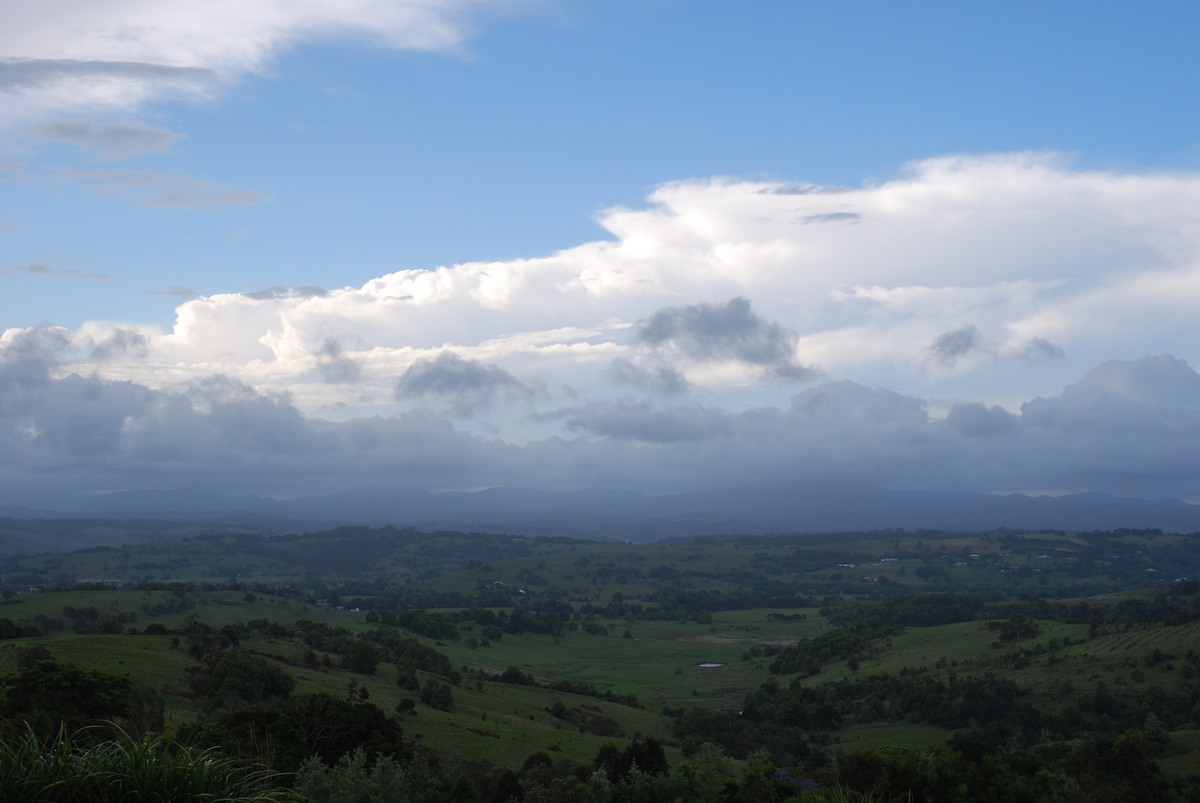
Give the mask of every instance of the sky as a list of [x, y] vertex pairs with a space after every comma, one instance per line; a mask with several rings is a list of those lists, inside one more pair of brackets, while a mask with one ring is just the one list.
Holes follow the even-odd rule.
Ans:
[[210, 0], [200, 5], [136, 0], [0, 0], [0, 504], [47, 504], [119, 490], [189, 488], [289, 497], [370, 485], [432, 489], [625, 487], [650, 493], [843, 478], [889, 487], [1037, 493], [1095, 492], [1200, 501], [1200, 251], [1200, 6], [1170, 2], [721, 2], [706, 0]]

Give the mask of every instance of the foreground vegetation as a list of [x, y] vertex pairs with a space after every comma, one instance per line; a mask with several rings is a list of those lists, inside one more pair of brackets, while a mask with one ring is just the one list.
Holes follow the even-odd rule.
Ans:
[[3, 799], [321, 800], [1091, 800], [1200, 799], [1200, 595], [1200, 537], [1153, 531], [833, 534], [720, 539], [641, 545], [346, 527], [312, 535], [192, 534], [185, 540], [6, 558], [0, 565], [0, 770]]

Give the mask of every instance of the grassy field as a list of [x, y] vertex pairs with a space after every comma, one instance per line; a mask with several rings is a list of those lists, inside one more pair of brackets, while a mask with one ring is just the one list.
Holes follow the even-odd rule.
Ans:
[[[371, 628], [365, 612], [316, 605], [326, 595], [366, 600], [377, 586], [465, 595], [502, 588], [514, 604], [550, 599], [602, 609], [610, 603], [643, 604], [656, 618], [591, 616], [608, 634], [591, 636], [582, 629], [589, 617], [573, 618], [580, 629], [559, 634], [507, 633], [482, 646], [480, 627], [465, 625], [458, 639], [416, 638], [445, 655], [464, 678], [447, 712], [420, 703], [400, 716], [407, 736], [514, 767], [537, 750], [587, 763], [603, 743], [647, 734], [674, 743], [667, 709], [741, 710], [746, 696], [771, 677], [771, 651], [828, 632], [833, 626], [819, 608], [696, 609], [664, 601], [693, 595], [730, 596], [762, 581], [779, 604], [873, 604], [904, 591], [981, 590], [1016, 601], [1027, 590], [1066, 581], [1112, 589], [1114, 568], [1098, 563], [1112, 546], [1097, 547], [1080, 537], [1049, 533], [1021, 541], [981, 535], [940, 538], [878, 534], [841, 543], [795, 544], [601, 544], [500, 539], [477, 558], [457, 557], [452, 534], [426, 542], [410, 534], [371, 536], [362, 555], [338, 556], [354, 542], [295, 541], [289, 556], [287, 542], [229, 537], [9, 560], [6, 571], [44, 569], [91, 580], [190, 579], [213, 583], [289, 577], [313, 596], [283, 596], [247, 589], [82, 590], [21, 593], [0, 602], [0, 617], [39, 625], [47, 635], [0, 642], [0, 674], [13, 672], [17, 648], [43, 644], [60, 660], [134, 679], [164, 693], [170, 726], [192, 722], [202, 710], [188, 683], [188, 670], [198, 665], [173, 636], [132, 635], [155, 623], [175, 631], [194, 619], [218, 629], [260, 619], [287, 624], [308, 620], [360, 633]], [[1004, 642], [985, 620], [901, 629], [857, 656], [858, 670], [837, 659], [799, 682], [805, 686], [878, 673], [920, 672], [942, 679], [990, 674], [1017, 681], [1041, 710], [1064, 712], [1104, 688], [1123, 701], [1154, 700], [1171, 711], [1183, 704], [1192, 669], [1185, 657], [1200, 639], [1200, 620], [1170, 628], [1149, 620], [1140, 625], [1099, 627], [1041, 620], [1035, 636]], [[263, 656], [295, 679], [297, 693], [363, 694], [388, 714], [413, 693], [397, 687], [395, 667], [381, 663], [373, 676], [341, 671], [336, 654], [317, 667], [307, 660], [310, 647], [299, 640], [245, 637], [239, 648]], [[931, 725], [862, 722], [828, 734], [828, 749], [867, 749], [893, 743], [936, 745], [951, 734]], [[1163, 764], [1182, 772], [1200, 765], [1200, 730], [1176, 730], [1162, 753]], [[1167, 540], [1131, 536], [1110, 564], [1128, 563], [1141, 582]], [[571, 681], [622, 697], [633, 694], [641, 707], [545, 689], [553, 681]], [[1153, 597], [1155, 589], [1107, 593], [1089, 603], [1108, 607]], [[515, 666], [541, 686], [503, 685], [495, 677]], [[119, 632], [106, 635], [73, 633], [107, 624]], [[328, 566], [329, 574], [310, 573], [312, 566]], [[797, 676], [774, 677], [784, 687]], [[421, 672], [423, 685], [437, 680]]]

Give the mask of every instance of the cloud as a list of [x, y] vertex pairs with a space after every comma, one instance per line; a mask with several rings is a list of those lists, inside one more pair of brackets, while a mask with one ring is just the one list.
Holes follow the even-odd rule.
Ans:
[[329, 291], [325, 288], [317, 286], [304, 286], [300, 287], [290, 286], [274, 286], [244, 294], [246, 298], [258, 301], [270, 301], [294, 299], [320, 298], [328, 295]]
[[[612, 384], [662, 395], [692, 390], [736, 411], [761, 400], [782, 403], [784, 384], [756, 381], [789, 377], [813, 381], [812, 365], [831, 378], [906, 389], [919, 396], [1008, 407], [1053, 391], [1060, 375], [1084, 372], [1106, 359], [1172, 350], [1195, 362], [1200, 351], [1187, 351], [1200, 291], [1200, 226], [1182, 211], [1200, 188], [1200, 176], [1072, 172], [1054, 160], [1018, 155], [923, 162], [895, 181], [859, 188], [780, 195], [771, 184], [722, 180], [671, 184], [653, 191], [644, 209], [611, 209], [600, 217], [613, 239], [587, 243], [543, 257], [396, 271], [352, 287], [272, 287], [250, 293], [197, 294], [195, 287], [173, 290], [182, 299], [172, 331], [150, 336], [151, 358], [125, 366], [105, 362], [101, 375], [138, 379], [156, 388], [182, 371], [219, 370], [270, 390], [288, 390], [301, 408], [311, 412], [345, 401], [312, 379], [315, 361], [330, 336], [355, 347], [352, 356], [360, 371], [353, 404], [394, 410], [397, 369], [448, 350], [559, 393], [549, 406], [613, 399]], [[863, 210], [856, 225], [792, 226], [790, 220], [843, 207]], [[487, 421], [500, 432], [511, 422]]]
[[796, 336], [777, 324], [763, 319], [752, 311], [750, 302], [743, 298], [735, 298], [722, 305], [702, 303], [688, 306], [663, 308], [639, 323], [635, 330], [636, 341], [655, 349], [673, 347], [688, 358], [702, 362], [729, 359], [765, 368], [769, 374], [792, 381], [805, 381], [817, 376], [813, 370], [797, 365], [794, 361]]
[[355, 361], [344, 354], [341, 344], [334, 338], [327, 338], [321, 349], [316, 353], [317, 361], [317, 369], [323, 381], [329, 383], [352, 383], [357, 381], [362, 375], [361, 367]]
[[[0, 159], [0, 182], [7, 182], [17, 180], [25, 180], [30, 178], [30, 174], [25, 170], [23, 162]], [[7, 222], [3, 225], [11, 225], [11, 223]]]
[[813, 214], [802, 217], [797, 222], [805, 225], [810, 224], [830, 223], [844, 221], [856, 221], [861, 219], [862, 215], [851, 212], [832, 212], [828, 213]]
[[1065, 353], [1062, 349], [1050, 342], [1042, 338], [1035, 337], [1021, 350], [1020, 355], [1023, 359], [1029, 360], [1050, 359], [1064, 359]]
[[[216, 71], [201, 67], [101, 59], [0, 58], [0, 93], [8, 97], [6, 119], [10, 122], [56, 114], [77, 109], [133, 108], [150, 99], [182, 94], [197, 95], [215, 83], [219, 76]], [[0, 48], [9, 53], [16, 44], [10, 39], [13, 26], [8, 26], [9, 36], [0, 33]], [[49, 3], [39, 5], [48, 10]]]
[[1017, 425], [1018, 419], [1007, 411], [996, 405], [988, 406], [978, 402], [955, 405], [949, 412], [945, 421], [953, 430], [969, 437], [987, 437], [1003, 435], [1012, 432]]
[[564, 414], [566, 426], [569, 430], [583, 431], [608, 438], [656, 443], [669, 443], [704, 439], [716, 435], [729, 435], [733, 430], [727, 413], [714, 409], [690, 405], [676, 405], [661, 409], [649, 402], [619, 402], [615, 403], [598, 403]]
[[149, 352], [149, 340], [144, 334], [134, 330], [118, 328], [109, 333], [107, 337], [96, 344], [89, 355], [89, 359], [103, 362], [114, 359], [129, 358], [144, 358]]
[[399, 400], [419, 399], [449, 402], [455, 412], [461, 415], [469, 415], [493, 404], [502, 395], [530, 396], [532, 389], [501, 368], [471, 359], [465, 359], [449, 351], [444, 351], [431, 359], [420, 359], [408, 368], [396, 385], [395, 396]]
[[1191, 499], [1200, 498], [1200, 393], [1200, 375], [1185, 361], [1171, 355], [1154, 355], [1131, 360], [1107, 361], [1090, 370], [1082, 380], [1065, 388], [1059, 396], [1033, 398], [1021, 406], [1021, 421], [1031, 438], [1029, 458], [1033, 458], [1036, 449], [1050, 465], [1074, 474], [1072, 487], [1137, 489], [1139, 495], [1178, 495]]
[[264, 72], [280, 52], [304, 42], [350, 36], [396, 50], [452, 51], [458, 48], [467, 29], [489, 9], [521, 8], [522, 3], [479, 0], [362, 0], [352, 3], [331, 3], [326, 0], [262, 0], [252, 3], [218, 0], [201, 5], [103, 0], [45, 0], [6, 8], [5, 26], [0, 31], [0, 85], [10, 119], [80, 110], [134, 109], [148, 102], [174, 96], [204, 96], [241, 77]]
[[189, 84], [210, 81], [215, 77], [215, 73], [205, 69], [133, 62], [107, 61], [86, 61], [67, 59], [0, 58], [0, 91], [10, 92], [44, 88], [66, 80], [79, 79], [119, 79], [163, 82], [175, 84]]
[[[9, 494], [38, 484], [80, 490], [117, 487], [206, 486], [243, 493], [326, 492], [363, 483], [451, 487], [503, 484], [574, 487], [602, 484], [656, 490], [848, 478], [898, 487], [990, 490], [1087, 488], [1140, 495], [1195, 497], [1200, 469], [1200, 376], [1184, 361], [1169, 355], [1103, 363], [1057, 394], [1030, 399], [1017, 414], [977, 402], [962, 402], [943, 419], [930, 416], [922, 398], [841, 380], [807, 388], [782, 405], [761, 405], [736, 413], [711, 404], [661, 404], [646, 400], [592, 400], [548, 414], [566, 433], [519, 443], [472, 434], [425, 410], [366, 416], [335, 422], [304, 414], [285, 394], [267, 393], [231, 376], [209, 374], [161, 388], [71, 372], [65, 362], [77, 351], [66, 329], [11, 330], [0, 337], [0, 448], [7, 457], [0, 469], [0, 485]], [[512, 389], [512, 380], [488, 366], [449, 355], [412, 368], [409, 382], [421, 399], [453, 400]], [[106, 359], [141, 350], [142, 340], [131, 332], [122, 339], [92, 344]]]
[[617, 384], [636, 387], [653, 393], [665, 395], [678, 395], [686, 392], [690, 386], [685, 376], [674, 367], [664, 364], [640, 365], [627, 358], [619, 358], [609, 363], [608, 376]]
[[160, 296], [165, 296], [183, 299], [191, 299], [197, 297], [200, 293], [202, 288], [194, 287], [188, 287], [172, 286], [165, 290], [146, 290], [142, 291], [145, 295]]
[[[115, 445], [87, 453], [123, 477], [187, 474], [187, 459], [222, 482], [219, 465], [260, 466], [281, 486], [344, 470], [346, 482], [376, 474], [427, 485], [405, 448], [437, 462], [440, 487], [511, 483], [669, 488], [837, 475], [900, 486], [989, 490], [1082, 488], [1200, 499], [1197, 435], [1195, 310], [1200, 301], [1200, 224], [1192, 213], [1200, 175], [1076, 171], [1060, 159], [1018, 154], [923, 161], [894, 180], [857, 188], [791, 189], [785, 184], [722, 180], [681, 182], [654, 189], [642, 208], [607, 209], [599, 219], [611, 237], [539, 257], [401, 270], [347, 287], [285, 286], [203, 295], [184, 287], [170, 328], [91, 322], [77, 329], [14, 330], [0, 335], [0, 364], [12, 390], [0, 391], [0, 423], [17, 465], [72, 465], [31, 434], [68, 426], [48, 414], [98, 397], [115, 405], [96, 422]], [[214, 405], [192, 383], [222, 374], [242, 390]], [[852, 209], [862, 216], [851, 224], [792, 225], [795, 220]], [[235, 440], [252, 424], [265, 428], [262, 455], [241, 451]], [[784, 382], [763, 382], [793, 371], [810, 382], [801, 392]], [[55, 441], [64, 449], [80, 432]]]
[[1023, 406], [1023, 414], [1036, 423], [1042, 423], [1068, 409], [1073, 419], [1091, 416], [1094, 412], [1136, 408], [1163, 413], [1200, 413], [1200, 376], [1186, 361], [1172, 355], [1164, 354], [1143, 357], [1133, 360], [1113, 360], [1102, 363], [1088, 372], [1081, 381], [1067, 387], [1055, 401], [1036, 399]]
[[211, 180], [174, 176], [162, 173], [136, 170], [63, 169], [61, 174], [87, 183], [93, 191], [135, 201], [144, 207], [179, 209], [219, 206], [245, 206], [261, 203], [269, 198], [262, 192], [228, 189]]
[[81, 278], [98, 281], [107, 281], [110, 277], [103, 274], [87, 273], [72, 269], [56, 269], [40, 263], [34, 263], [14, 268], [16, 272], [32, 275], [57, 276]]
[[0, 375], [7, 381], [42, 381], [48, 378], [50, 368], [63, 361], [63, 356], [71, 348], [71, 336], [69, 331], [60, 327], [41, 327], [26, 329], [10, 329], [0, 334]]
[[88, 119], [74, 119], [49, 122], [27, 127], [21, 131], [24, 135], [45, 141], [65, 144], [94, 154], [107, 161], [117, 161], [150, 153], [166, 152], [183, 135], [139, 122], [103, 123]]
[[976, 327], [968, 325], [956, 328], [939, 335], [933, 343], [928, 346], [927, 351], [928, 359], [942, 366], [952, 366], [961, 358], [982, 349], [982, 335]]

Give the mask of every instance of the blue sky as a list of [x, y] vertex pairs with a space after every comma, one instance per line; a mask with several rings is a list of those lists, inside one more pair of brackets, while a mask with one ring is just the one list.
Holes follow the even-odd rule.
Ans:
[[[204, 485], [286, 495], [380, 479], [425, 487], [630, 484], [662, 490], [837, 473], [895, 486], [1050, 491], [1089, 489], [1200, 499], [1195, 445], [1200, 417], [1191, 303], [1200, 290], [1197, 9], [1180, 3], [788, 3], [405, 0], [214, 2], [186, 10], [143, 0], [0, 0], [0, 340], [10, 402], [0, 413], [1, 438], [28, 483], [90, 493], [134, 487]], [[363, 454], [362, 439], [416, 455], [410, 463]], [[838, 421], [813, 418], [821, 404], [837, 408]], [[210, 431], [202, 445], [186, 429]]]

